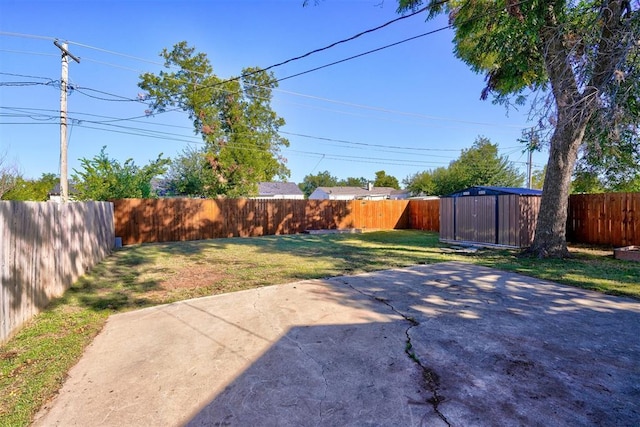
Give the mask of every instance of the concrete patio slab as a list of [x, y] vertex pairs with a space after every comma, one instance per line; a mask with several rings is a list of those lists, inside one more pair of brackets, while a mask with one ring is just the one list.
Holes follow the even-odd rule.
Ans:
[[492, 269], [460, 263], [443, 263], [357, 275], [300, 282], [186, 301], [112, 316], [72, 371], [58, 396], [37, 414], [35, 426], [215, 426], [387, 425], [391, 426], [640, 425], [640, 303]]

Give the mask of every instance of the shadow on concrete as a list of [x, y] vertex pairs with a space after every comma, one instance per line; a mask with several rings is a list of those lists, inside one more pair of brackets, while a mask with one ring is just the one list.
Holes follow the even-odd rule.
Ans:
[[[427, 401], [428, 392], [424, 388], [420, 370], [403, 352], [405, 346], [404, 333], [408, 326], [403, 320], [386, 323], [375, 322], [360, 324], [304, 326], [293, 326], [257, 360], [208, 404], [189, 420], [188, 426], [235, 425], [289, 425], [293, 426], [320, 425], [418, 425], [431, 405]], [[371, 341], [380, 343], [374, 347], [370, 347]]]

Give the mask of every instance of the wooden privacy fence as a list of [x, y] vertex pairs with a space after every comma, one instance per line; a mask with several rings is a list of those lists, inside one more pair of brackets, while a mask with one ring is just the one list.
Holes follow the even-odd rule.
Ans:
[[608, 245], [619, 247], [634, 245], [640, 245], [640, 193], [607, 193], [599, 194], [570, 195], [569, 208], [567, 226], [567, 238], [570, 242]]
[[307, 230], [334, 229], [408, 229], [412, 228], [437, 231], [439, 227], [438, 200], [421, 200], [417, 201], [397, 200], [379, 201], [289, 200], [239, 199], [180, 199], [126, 199], [114, 201], [114, 219], [116, 236], [121, 237], [123, 244], [193, 240], [228, 237], [241, 237], [301, 233]]
[[[123, 244], [176, 241], [241, 236], [253, 236], [302, 233], [306, 230], [358, 228], [367, 229], [417, 229], [440, 231], [440, 200], [357, 201], [303, 200], [205, 199], [125, 199], [114, 201], [114, 219], [116, 235], [122, 237]], [[607, 193], [607, 194], [570, 195], [567, 228], [568, 240], [575, 243], [599, 244], [615, 246], [640, 245], [640, 193]], [[521, 211], [518, 218], [510, 218], [509, 229], [509, 244], [519, 246], [531, 238], [537, 210], [537, 208]], [[500, 235], [508, 236], [503, 229]]]
[[61, 295], [79, 277], [110, 253], [114, 241], [113, 204], [106, 202], [92, 202], [59, 204], [51, 202], [30, 202], [0, 201], [0, 343], [6, 342], [22, 324], [40, 311], [51, 299]]

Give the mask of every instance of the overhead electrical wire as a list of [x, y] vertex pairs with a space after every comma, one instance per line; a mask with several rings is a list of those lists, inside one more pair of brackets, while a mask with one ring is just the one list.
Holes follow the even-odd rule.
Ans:
[[25, 38], [37, 39], [53, 41], [57, 40], [57, 38], [48, 36], [43, 36], [31, 34], [19, 33], [14, 32], [0, 31], [0, 35], [7, 36]]
[[[485, 126], [522, 129], [527, 126], [521, 125], [512, 125], [484, 122], [480, 122], [428, 115], [419, 113], [388, 109], [380, 107], [359, 104], [327, 98], [296, 92], [284, 90], [277, 88], [271, 88], [273, 91], [291, 95], [349, 107], [379, 112], [406, 116], [437, 121], [441, 121]], [[95, 89], [72, 84], [70, 88], [84, 95], [95, 99], [112, 102], [137, 102], [146, 105], [147, 99], [139, 96], [134, 98]], [[84, 93], [85, 89], [86, 90], [106, 95], [119, 99], [110, 99]], [[168, 112], [181, 111], [181, 107], [169, 108], [163, 112], [153, 112], [152, 115], [154, 115]], [[128, 118], [116, 119], [122, 121], [131, 119], [147, 117], [149, 113], [142, 116], [136, 116]], [[38, 76], [31, 76], [32, 78], [45, 79], [55, 82], [56, 81], [46, 77]], [[328, 110], [344, 114], [348, 113], [332, 110]], [[221, 90], [229, 92], [228, 90], [223, 89]], [[314, 108], [312, 105], [308, 108]], [[306, 104], [298, 104], [303, 106]], [[253, 86], [261, 87], [256, 85]]]
[[[427, 10], [429, 6], [426, 6], [411, 13], [400, 17], [374, 28], [366, 30], [348, 38], [335, 42], [324, 47], [313, 50], [301, 55], [272, 65], [265, 68], [262, 68], [258, 71], [266, 71], [307, 57], [313, 54], [327, 50], [336, 46], [356, 39], [364, 35], [381, 29], [389, 25], [404, 19], [414, 16]], [[442, 4], [448, 2], [448, 0], [444, 0], [437, 3]], [[245, 76], [240, 76], [241, 78]]]
[[59, 57], [59, 55], [51, 53], [36, 52], [28, 51], [9, 50], [7, 49], [0, 49], [0, 52], [18, 54], [34, 55], [39, 56], [50, 56]]
[[[400, 166], [436, 166], [445, 165], [449, 163], [448, 161], [438, 161], [430, 162], [422, 160], [404, 159], [394, 159], [363, 156], [358, 156], [331, 154], [299, 150], [285, 147], [280, 151], [296, 155], [318, 157], [329, 160], [346, 161], [358, 163], [391, 165]], [[186, 138], [198, 138], [175, 134], [179, 137], [173, 137], [165, 133], [160, 132], [144, 133], [129, 131], [130, 130], [137, 130], [148, 131], [136, 128], [120, 127], [126, 130], [112, 129], [105, 129], [104, 127], [90, 126], [84, 123], [92, 123], [88, 121], [73, 119], [73, 125], [83, 128], [102, 131], [170, 141], [182, 142], [188, 144], [197, 144], [201, 145], [205, 144], [203, 140], [185, 139]], [[265, 151], [251, 146], [235, 145], [231, 148], [252, 151]], [[27, 123], [15, 122], [0, 122], [0, 124], [13, 124], [18, 125]], [[28, 123], [30, 125], [41, 124], [57, 125], [57, 123]], [[431, 155], [430, 157], [441, 157]]]
[[279, 82], [303, 75], [323, 69], [335, 65], [342, 63], [377, 52], [381, 51], [385, 49], [399, 45], [404, 43], [410, 41], [448, 29], [449, 29], [453, 26], [449, 25], [444, 27], [443, 27], [415, 36], [378, 48], [337, 61], [336, 61], [285, 77], [276, 79], [275, 81]]
[[327, 141], [343, 143], [353, 145], [358, 145], [368, 147], [388, 148], [395, 149], [400, 149], [412, 151], [459, 151], [461, 150], [449, 149], [420, 148], [410, 147], [395, 146], [376, 144], [371, 144], [367, 143], [355, 142], [329, 138], [313, 136], [304, 134], [294, 133], [290, 132], [280, 131], [281, 134], [301, 137]]
[[[145, 103], [144, 100], [140, 99], [131, 98], [99, 90], [95, 89], [88, 88], [75, 85], [71, 85], [71, 89], [78, 93], [88, 97], [100, 100], [112, 102], [134, 102]], [[114, 97], [115, 98], [107, 98], [89, 94], [84, 91], [90, 91]]]
[[[354, 146], [363, 149], [368, 149], [372, 151], [377, 151], [396, 152], [388, 150], [403, 150], [409, 152], [459, 152], [459, 149], [436, 148], [410, 147], [395, 145], [375, 144], [338, 139], [279, 130], [278, 133], [285, 136], [293, 136], [308, 139]], [[100, 118], [113, 118], [109, 116], [99, 115], [79, 112], [69, 111], [67, 117], [71, 120], [99, 125], [110, 125], [110, 122], [115, 121], [119, 119], [105, 121], [83, 119], [76, 117], [79, 115], [85, 115]], [[0, 109], [7, 109], [13, 111], [21, 112], [26, 116], [31, 116], [30, 111], [44, 111], [57, 113], [60, 111], [56, 110], [33, 108], [20, 108], [0, 106]], [[178, 134], [161, 132], [150, 129], [130, 127], [121, 127], [132, 130], [136, 130], [189, 138], [196, 138], [201, 141], [200, 136], [186, 136]], [[152, 125], [164, 126], [181, 129], [192, 130], [194, 127], [167, 124], [161, 123], [153, 123]], [[510, 150], [514, 150], [513, 153], [518, 152], [521, 146], [499, 148], [499, 151]], [[150, 123], [138, 120], [132, 122], [144, 124], [150, 124]], [[431, 157], [441, 157], [450, 158], [447, 156], [437, 156], [430, 154]], [[50, 115], [49, 118], [58, 118], [58, 115]], [[43, 118], [48, 115], [40, 114]]]
[[21, 74], [12, 73], [4, 72], [0, 72], [0, 75], [4, 75], [16, 77], [21, 77], [38, 79], [47, 80], [53, 80], [53, 79], [46, 77], [41, 76], [37, 76]]
[[[510, 125], [494, 123], [463, 120], [458, 119], [428, 115], [420, 113], [402, 111], [389, 109], [381, 107], [360, 104], [296, 92], [284, 90], [277, 88], [271, 88], [273, 91], [291, 95], [349, 107], [379, 112], [406, 116], [437, 121], [453, 122], [474, 125], [522, 129], [527, 126], [521, 125]], [[146, 105], [146, 98], [138, 97], [134, 98], [99, 90], [71, 84], [70, 88], [89, 97], [100, 100], [114, 102], [138, 102]], [[119, 99], [110, 99], [84, 93], [83, 90], [87, 90], [107, 95]], [[182, 111], [181, 107], [169, 108], [163, 112], [153, 112], [152, 115], [176, 111]], [[117, 120], [125, 120], [144, 117], [149, 115], [137, 116], [130, 118], [123, 118]], [[46, 79], [48, 78], [34, 76], [34, 78]], [[229, 92], [228, 90], [223, 89], [221, 90]], [[256, 85], [253, 86], [261, 87]]]
[[527, 126], [513, 125], [507, 125], [483, 122], [470, 121], [434, 116], [411, 112], [407, 112], [360, 104], [326, 98], [313, 95], [302, 94], [302, 93], [283, 90], [274, 87], [274, 91], [322, 101], [346, 106], [350, 107], [395, 114], [427, 119], [434, 120], [449, 121], [453, 122], [471, 124], [476, 125], [495, 126], [515, 128], [521, 129]]

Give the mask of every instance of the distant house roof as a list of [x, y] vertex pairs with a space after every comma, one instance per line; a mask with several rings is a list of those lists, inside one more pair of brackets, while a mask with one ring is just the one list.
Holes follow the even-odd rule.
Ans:
[[[61, 186], [59, 182], [48, 192], [49, 197], [50, 196], [56, 196], [61, 195]], [[68, 190], [70, 194], [77, 193], [77, 191], [73, 184], [69, 183], [68, 186]]]
[[293, 196], [304, 196], [304, 193], [300, 189], [297, 184], [290, 182], [262, 182], [258, 184], [258, 197], [271, 197], [284, 195]]
[[444, 196], [447, 197], [461, 197], [468, 196], [491, 195], [514, 195], [537, 196], [542, 195], [542, 191], [534, 189], [510, 187], [486, 186], [475, 186]]
[[389, 197], [399, 191], [390, 187], [372, 187], [371, 189], [359, 187], [339, 186], [334, 187], [319, 187], [316, 189], [334, 197], [350, 197], [354, 199], [366, 198], [377, 197], [375, 198], [384, 197]]
[[394, 189], [394, 190], [390, 192], [390, 198], [393, 199], [408, 199], [410, 196], [411, 192], [408, 190], [398, 190]]

